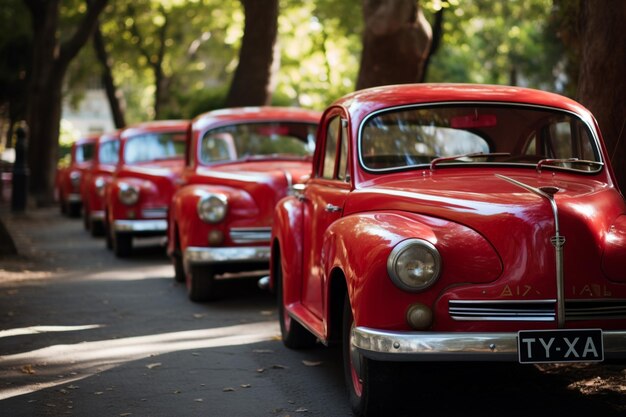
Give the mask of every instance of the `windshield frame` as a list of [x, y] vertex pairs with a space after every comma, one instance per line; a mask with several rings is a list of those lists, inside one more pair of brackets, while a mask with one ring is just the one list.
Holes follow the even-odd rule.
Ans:
[[[489, 101], [447, 101], [445, 102], [437, 102], [410, 104], [384, 108], [371, 112], [361, 120], [357, 134], [357, 158], [360, 166], [365, 172], [373, 174], [381, 174], [411, 170], [419, 170], [430, 169], [430, 163], [423, 163], [398, 167], [376, 168], [367, 167], [363, 159], [363, 131], [370, 120], [382, 114], [417, 109], [457, 106], [461, 107], [482, 106], [493, 106], [510, 107], [566, 114], [580, 122], [585, 126], [592, 142], [598, 161], [596, 162], [599, 168], [593, 171], [588, 171], [553, 165], [542, 165], [540, 169], [549, 169], [562, 170], [583, 175], [594, 175], [602, 172], [606, 164], [597, 131], [587, 118], [583, 117], [578, 113], [564, 108], [526, 103]], [[460, 167], [473, 167], [480, 166], [537, 169], [537, 163], [504, 162], [470, 161], [452, 161], [437, 164], [437, 168]]]

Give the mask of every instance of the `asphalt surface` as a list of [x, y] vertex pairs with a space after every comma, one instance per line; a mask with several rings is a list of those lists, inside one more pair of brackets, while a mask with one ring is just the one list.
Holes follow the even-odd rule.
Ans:
[[[173, 270], [158, 241], [151, 240], [138, 248], [130, 259], [116, 259], [101, 239], [91, 238], [83, 229], [81, 220], [61, 217], [57, 209], [38, 209], [19, 216], [0, 211], [0, 217], [18, 247], [19, 256], [0, 256], [0, 416], [242, 416], [291, 416], [335, 417], [351, 416], [344, 387], [340, 351], [337, 347], [290, 351], [280, 343], [274, 296], [257, 288], [253, 279], [225, 282], [222, 299], [211, 303], [190, 303], [183, 285], [174, 282]], [[407, 386], [398, 393], [404, 405], [390, 416], [525, 416], [626, 416], [626, 373], [622, 365], [555, 366], [540, 368], [515, 365], [450, 364], [406, 366]]]

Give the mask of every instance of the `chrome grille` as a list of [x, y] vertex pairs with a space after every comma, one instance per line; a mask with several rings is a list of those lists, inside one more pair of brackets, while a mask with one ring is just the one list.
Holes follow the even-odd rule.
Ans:
[[158, 207], [156, 208], [146, 208], [142, 209], [142, 214], [143, 218], [150, 219], [158, 219], [167, 218], [167, 207]]
[[233, 243], [239, 244], [260, 243], [265, 243], [270, 241], [271, 235], [271, 227], [254, 227], [252, 228], [232, 228], [230, 231], [230, 237]]
[[565, 310], [566, 320], [572, 321], [581, 320], [616, 319], [626, 319], [626, 300], [572, 300], [565, 303]]
[[500, 301], [470, 300], [449, 300], [449, 314], [454, 320], [465, 321], [554, 321], [556, 317], [555, 307], [556, 305], [556, 300], [536, 300], [528, 301], [522, 300]]

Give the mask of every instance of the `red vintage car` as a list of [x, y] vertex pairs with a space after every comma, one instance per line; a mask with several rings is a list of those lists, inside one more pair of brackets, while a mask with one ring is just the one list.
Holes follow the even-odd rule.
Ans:
[[343, 347], [346, 382], [355, 415], [389, 415], [397, 384], [422, 384], [426, 381], [403, 381], [392, 372], [396, 363], [408, 361], [507, 361], [524, 363], [593, 362], [626, 357], [626, 202], [618, 189], [596, 121], [583, 106], [562, 96], [535, 90], [501, 86], [424, 84], [380, 87], [354, 93], [335, 102], [324, 113], [318, 134], [311, 177], [299, 193], [284, 199], [277, 205], [272, 235], [270, 286], [277, 291], [280, 325], [284, 344], [295, 349], [339, 340]]
[[126, 257], [132, 253], [133, 239], [143, 237], [166, 236], [168, 206], [177, 185], [184, 162], [185, 146], [189, 125], [188, 121], [179, 120], [146, 122], [124, 129], [120, 134], [119, 160], [110, 182], [106, 187], [105, 196], [105, 233], [107, 237], [107, 247], [112, 248], [117, 257]]
[[174, 263], [176, 281], [186, 281], [189, 298], [193, 301], [204, 301], [216, 297], [215, 280], [226, 273], [268, 269], [270, 236], [274, 206], [310, 173], [311, 166], [310, 159], [314, 148], [315, 133], [321, 114], [315, 111], [293, 108], [267, 107], [217, 110], [198, 116], [193, 122], [186, 164], [182, 179], [184, 185], [173, 197], [170, 212], [169, 225], [168, 252]]
[[98, 135], [91, 135], [79, 139], [72, 144], [70, 154], [70, 162], [68, 166], [58, 169], [56, 179], [57, 194], [60, 206], [61, 212], [71, 217], [79, 217], [82, 208], [81, 188], [85, 170], [90, 169], [93, 161], [95, 145], [98, 138]]
[[100, 236], [104, 234], [105, 207], [105, 193], [106, 185], [110, 180], [118, 162], [119, 156], [119, 131], [104, 134], [99, 137], [95, 145], [93, 162], [90, 168], [84, 171], [81, 190], [81, 194], [83, 205], [83, 219], [85, 224], [85, 228], [90, 231], [93, 236]]

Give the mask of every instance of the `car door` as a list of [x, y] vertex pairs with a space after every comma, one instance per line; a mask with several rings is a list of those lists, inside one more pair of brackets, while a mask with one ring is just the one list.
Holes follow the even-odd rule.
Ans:
[[326, 122], [321, 128], [325, 131], [323, 143], [316, 146], [323, 146], [312, 176], [303, 192], [304, 221], [303, 250], [304, 255], [303, 266], [302, 304], [311, 312], [319, 318], [323, 317], [324, 308], [322, 295], [325, 282], [327, 278], [321, 266], [323, 257], [322, 248], [325, 232], [330, 225], [341, 217], [345, 200], [351, 188], [350, 186], [348, 150], [347, 120], [342, 115], [338, 108], [335, 114], [330, 113], [330, 117], [325, 118]]

